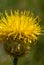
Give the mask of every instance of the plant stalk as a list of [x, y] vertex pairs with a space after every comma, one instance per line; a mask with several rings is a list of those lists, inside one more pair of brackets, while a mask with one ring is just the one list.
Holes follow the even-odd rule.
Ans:
[[18, 60], [19, 59], [15, 57], [13, 60], [13, 65], [17, 65]]

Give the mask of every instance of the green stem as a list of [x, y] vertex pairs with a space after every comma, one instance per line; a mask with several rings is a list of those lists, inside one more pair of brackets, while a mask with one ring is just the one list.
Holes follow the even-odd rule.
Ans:
[[13, 63], [13, 65], [17, 65], [18, 58], [14, 58]]

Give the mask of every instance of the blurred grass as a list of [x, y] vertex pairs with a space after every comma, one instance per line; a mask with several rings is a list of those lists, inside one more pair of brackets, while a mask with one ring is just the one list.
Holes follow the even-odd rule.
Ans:
[[[0, 12], [4, 13], [5, 9], [6, 10], [9, 12], [11, 8], [14, 12], [14, 8], [16, 11], [17, 9], [22, 10], [29, 10], [33, 12], [34, 12], [35, 15], [39, 15], [39, 16], [41, 20], [41, 25], [43, 25], [44, 27], [44, 0], [0, 0]], [[26, 56], [19, 58], [18, 65], [44, 65], [44, 36], [41, 36], [39, 40], [37, 45], [32, 49], [30, 53]], [[2, 45], [0, 43], [0, 65], [12, 65], [12, 61], [10, 57], [10, 56], [7, 55], [4, 50]]]

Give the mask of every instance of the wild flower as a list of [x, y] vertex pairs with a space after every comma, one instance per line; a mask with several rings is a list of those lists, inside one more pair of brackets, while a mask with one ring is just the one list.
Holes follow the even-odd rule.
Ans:
[[[18, 53], [20, 55], [22, 54], [22, 47], [24, 50], [23, 50], [23, 53], [25, 53], [25, 51], [30, 50], [30, 44], [36, 40], [37, 41], [38, 40], [38, 36], [42, 34], [41, 32], [43, 31], [41, 30], [42, 29], [39, 23], [40, 21], [39, 17], [37, 16], [35, 17], [32, 15], [32, 13], [30, 13], [29, 11], [25, 11], [23, 12], [23, 11], [20, 12], [19, 11], [14, 11], [14, 13], [11, 11], [10, 15], [5, 11], [5, 16], [2, 16], [0, 20], [0, 40], [4, 40], [9, 43], [10, 45], [9, 47], [7, 47], [7, 49], [10, 53], [14, 53], [15, 54], [15, 53]], [[11, 43], [16, 46], [14, 46], [13, 47], [11, 46]], [[12, 47], [11, 52], [10, 49]], [[10, 43], [9, 41], [11, 41]], [[8, 40], [10, 40], [8, 41]], [[18, 41], [16, 42], [16, 41]], [[17, 43], [17, 42], [19, 42]], [[13, 48], [13, 47], [15, 47]], [[12, 40], [12, 41], [11, 41]], [[15, 42], [16, 42], [16, 43]], [[16, 51], [15, 51], [16, 50]], [[21, 53], [20, 53], [21, 52]]]

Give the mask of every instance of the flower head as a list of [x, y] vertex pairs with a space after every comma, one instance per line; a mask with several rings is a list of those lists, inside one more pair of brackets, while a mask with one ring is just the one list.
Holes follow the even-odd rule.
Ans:
[[[41, 33], [41, 28], [39, 24], [39, 20], [37, 21], [38, 16], [34, 18], [34, 17], [30, 12], [26, 11], [22, 12], [21, 10], [21, 12], [17, 11], [14, 11], [14, 15], [11, 10], [10, 16], [6, 11], [5, 13], [5, 17], [3, 16], [1, 17], [0, 22], [0, 41], [2, 38], [2, 40], [6, 39], [4, 40], [10, 40], [11, 39], [13, 43], [13, 41], [17, 42], [15, 41], [19, 42], [20, 40], [20, 44], [16, 43], [17, 45], [17, 49], [16, 49], [18, 53], [19, 51], [18, 50], [22, 51], [20, 49], [20, 48], [21, 44], [23, 48], [23, 44], [25, 49], [30, 49], [30, 42], [31, 44], [33, 40], [33, 42], [36, 40], [38, 40], [38, 37]], [[15, 43], [14, 42], [14, 44], [15, 44]], [[12, 49], [12, 51], [13, 51], [13, 50]]]

